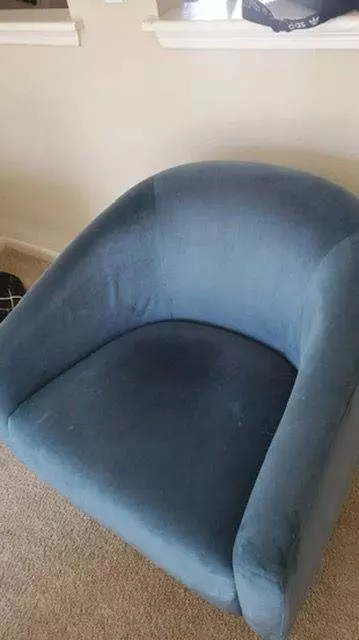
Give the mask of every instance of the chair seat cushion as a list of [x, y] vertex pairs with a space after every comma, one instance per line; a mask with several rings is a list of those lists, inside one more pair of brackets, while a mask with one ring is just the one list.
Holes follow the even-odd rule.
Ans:
[[232, 552], [235, 536], [251, 491], [269, 445], [283, 413], [295, 379], [296, 371], [288, 361], [271, 349], [242, 335], [207, 325], [182, 321], [169, 321], [144, 326], [121, 336], [84, 359], [48, 384], [20, 405], [9, 420], [10, 442], [15, 453], [42, 477], [83, 510], [101, 521], [171, 574], [218, 606], [239, 612], [232, 567]]

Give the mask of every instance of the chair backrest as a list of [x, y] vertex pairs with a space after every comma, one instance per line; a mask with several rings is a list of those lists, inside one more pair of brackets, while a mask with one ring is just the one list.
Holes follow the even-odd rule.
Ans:
[[182, 166], [149, 178], [118, 199], [76, 238], [1, 325], [0, 340], [0, 430], [6, 438], [8, 417], [23, 400], [74, 364], [125, 332], [147, 323], [170, 319], [187, 319], [222, 326], [260, 340], [283, 353], [300, 369], [337, 371], [340, 384], [356, 384], [359, 360], [359, 206], [357, 197], [319, 178], [278, 167], [237, 163], [227, 164], [211, 163]]
[[245, 334], [263, 342], [282, 352], [294, 363], [298, 365], [299, 349], [298, 329], [306, 290], [319, 263], [343, 240], [359, 232], [359, 202], [357, 198], [336, 185], [314, 176], [281, 167], [243, 163], [205, 163], [181, 166], [159, 174], [136, 187], [112, 206], [112, 214], [118, 215], [120, 261], [118, 275], [121, 281], [119, 285], [125, 308], [132, 310], [136, 324], [168, 318], [183, 318], [219, 325]]

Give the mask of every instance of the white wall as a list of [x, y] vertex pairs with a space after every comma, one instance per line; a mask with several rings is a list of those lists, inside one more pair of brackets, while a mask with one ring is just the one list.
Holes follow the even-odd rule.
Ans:
[[49, 248], [60, 249], [103, 208], [132, 184], [157, 170], [188, 161], [212, 159], [247, 159], [282, 163], [309, 170], [330, 178], [359, 193], [359, 52], [312, 52], [170, 51], [161, 49], [152, 34], [140, 32], [140, 23], [152, 10], [151, 0], [128, 0], [127, 4], [107, 5], [101, 0], [73, 0], [70, 4], [74, 15], [82, 19], [85, 27], [80, 48], [0, 47], [0, 235], [9, 235]]

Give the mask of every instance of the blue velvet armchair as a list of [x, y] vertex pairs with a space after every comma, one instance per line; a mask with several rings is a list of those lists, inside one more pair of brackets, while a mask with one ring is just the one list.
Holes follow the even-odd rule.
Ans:
[[179, 580], [217, 606], [242, 615], [263, 639], [284, 640], [316, 571], [356, 463], [359, 446], [358, 404], [359, 346], [359, 200], [339, 187], [316, 177], [278, 167], [239, 163], [206, 163], [179, 167], [149, 178], [116, 201], [73, 242], [0, 326], [0, 429], [3, 440], [25, 464], [84, 511], [98, 519]]

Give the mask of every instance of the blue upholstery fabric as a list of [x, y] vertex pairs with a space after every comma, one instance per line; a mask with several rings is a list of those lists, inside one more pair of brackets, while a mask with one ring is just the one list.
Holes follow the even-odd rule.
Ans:
[[177, 578], [218, 606], [240, 612], [232, 567], [233, 545], [245, 506], [266, 452], [285, 407], [295, 378], [295, 369], [282, 357], [269, 348], [234, 333], [204, 325], [174, 321], [148, 325], [123, 335], [76, 365], [35, 394], [18, 408], [9, 421], [13, 450], [46, 480], [77, 504], [110, 527]]
[[[64, 371], [63, 386], [72, 366], [83, 360], [82, 368], [92, 361], [88, 356], [134, 328], [161, 321], [187, 320], [228, 329], [252, 338], [283, 354], [299, 370], [294, 387], [248, 500], [233, 548], [233, 573], [240, 606], [246, 619], [265, 640], [284, 639], [315, 572], [345, 492], [358, 452], [357, 408], [359, 368], [359, 199], [340, 188], [314, 176], [278, 167], [236, 163], [208, 163], [175, 168], [146, 180], [118, 200], [77, 238], [0, 326], [0, 431], [5, 441], [25, 458], [31, 439], [39, 425], [28, 420], [26, 429], [16, 429], [16, 447], [12, 429], [8, 429], [9, 417], [40, 397], [44, 398]], [[40, 455], [35, 466], [40, 475], [47, 467]], [[84, 492], [78, 504], [91, 504], [91, 495]], [[62, 482], [70, 487], [72, 479], [65, 470]], [[206, 586], [200, 584], [203, 574], [198, 577], [198, 589], [205, 594]], [[83, 424], [89, 420], [84, 400]], [[28, 442], [20, 450], [22, 435]]]

